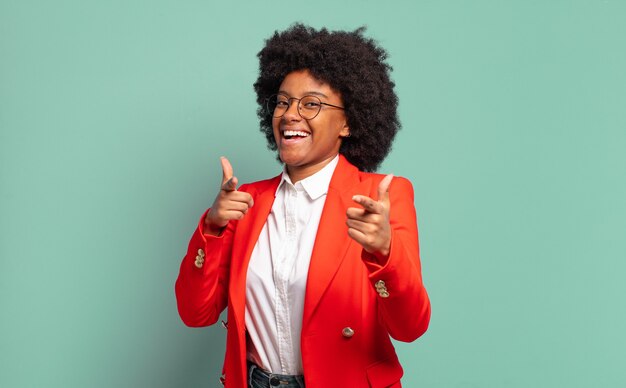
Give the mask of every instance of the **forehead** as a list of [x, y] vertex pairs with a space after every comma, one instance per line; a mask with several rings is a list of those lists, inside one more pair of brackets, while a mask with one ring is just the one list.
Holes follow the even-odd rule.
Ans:
[[332, 88], [329, 84], [314, 77], [309, 71], [305, 69], [291, 72], [284, 78], [279, 88], [279, 92], [291, 96], [300, 96], [308, 94], [320, 95], [328, 97], [333, 97], [340, 98], [340, 93]]

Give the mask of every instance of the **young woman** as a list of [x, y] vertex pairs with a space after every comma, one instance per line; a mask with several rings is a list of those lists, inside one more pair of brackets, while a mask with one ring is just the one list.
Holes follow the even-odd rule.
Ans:
[[317, 30], [299, 24], [273, 35], [259, 53], [260, 73], [255, 86], [261, 130], [285, 167], [282, 173], [274, 178], [239, 186], [228, 159], [222, 157], [223, 180], [215, 201], [200, 220], [182, 262], [176, 288], [179, 315], [188, 326], [207, 326], [216, 322], [224, 308], [228, 307], [227, 342], [223, 377], [226, 387], [378, 387], [399, 387], [402, 370], [390, 339], [411, 342], [426, 332], [430, 317], [430, 303], [422, 281], [412, 183], [403, 178], [372, 173], [387, 155], [399, 126], [396, 96], [385, 51], [359, 29], [353, 32]]

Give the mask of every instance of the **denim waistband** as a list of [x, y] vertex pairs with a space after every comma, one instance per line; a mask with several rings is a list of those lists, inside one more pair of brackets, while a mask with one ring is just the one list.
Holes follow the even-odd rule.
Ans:
[[262, 369], [252, 362], [248, 361], [248, 372], [249, 388], [271, 388], [275, 387], [286, 388], [304, 388], [304, 376], [300, 375], [283, 375], [270, 373]]

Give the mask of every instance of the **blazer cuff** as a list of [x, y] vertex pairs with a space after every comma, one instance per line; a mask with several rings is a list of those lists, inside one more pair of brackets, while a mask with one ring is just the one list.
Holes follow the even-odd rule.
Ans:
[[207, 215], [210, 210], [210, 208], [209, 207], [202, 215], [199, 221], [197, 230], [202, 237], [205, 242], [209, 241], [209, 240], [217, 238], [221, 238], [226, 227], [222, 228], [222, 230], [219, 235], [216, 236], [205, 231], [205, 220]]

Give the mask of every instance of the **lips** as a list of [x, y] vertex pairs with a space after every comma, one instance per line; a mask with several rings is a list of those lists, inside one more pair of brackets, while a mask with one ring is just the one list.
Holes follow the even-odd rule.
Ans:
[[311, 136], [311, 133], [306, 131], [298, 130], [285, 130], [283, 131], [282, 132], [283, 138], [288, 139], [288, 140], [294, 138], [302, 138]]
[[284, 127], [280, 130], [281, 136], [280, 143], [282, 147], [298, 147], [310, 141], [312, 135], [310, 131], [299, 128], [284, 128]]

